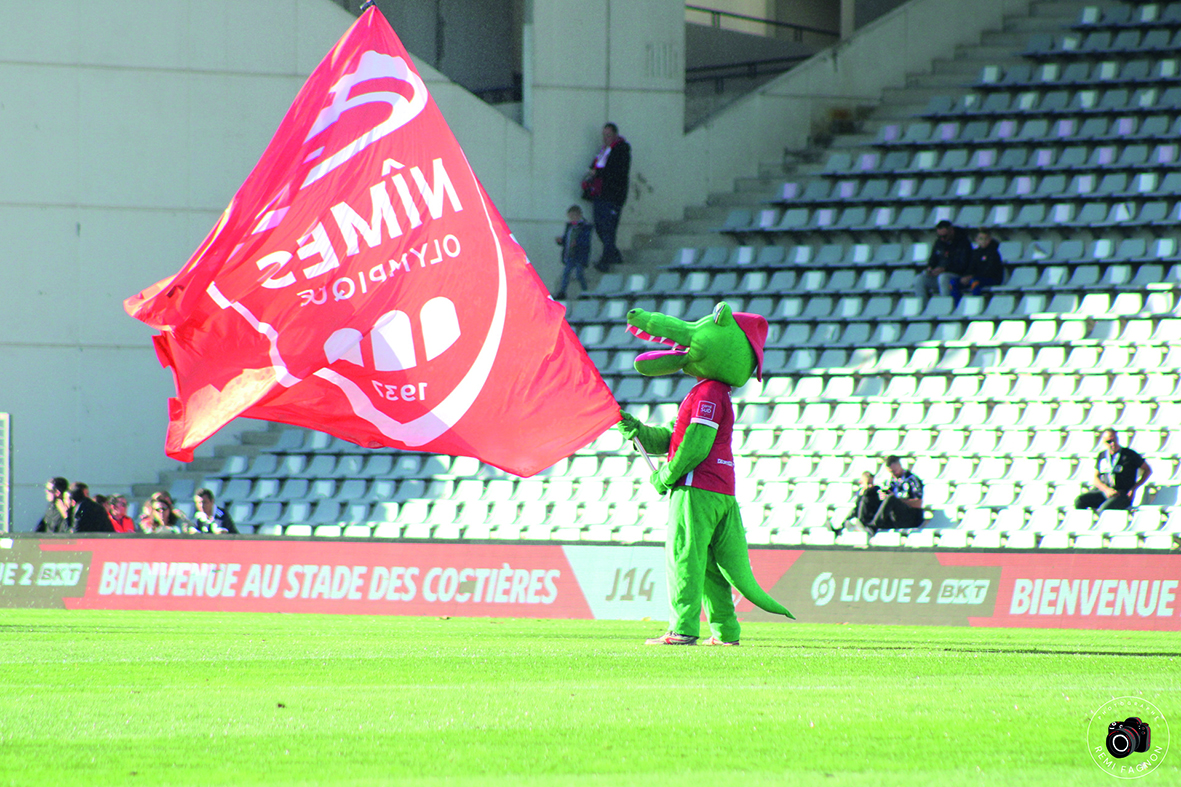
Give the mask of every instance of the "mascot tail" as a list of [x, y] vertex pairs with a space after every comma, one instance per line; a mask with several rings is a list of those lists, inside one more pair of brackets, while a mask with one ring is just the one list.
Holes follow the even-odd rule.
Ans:
[[742, 596], [769, 613], [783, 615], [794, 620], [795, 616], [785, 607], [770, 596], [758, 583], [750, 567], [749, 560], [735, 559], [732, 565], [725, 565], [719, 562], [718, 566], [726, 580], [740, 592]]

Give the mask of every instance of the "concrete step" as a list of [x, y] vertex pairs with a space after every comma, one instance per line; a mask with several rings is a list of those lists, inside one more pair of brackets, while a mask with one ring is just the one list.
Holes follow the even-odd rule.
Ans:
[[707, 203], [712, 206], [724, 208], [728, 210], [739, 207], [760, 205], [779, 196], [778, 188], [785, 179], [765, 182], [759, 190], [736, 191], [731, 193], [711, 194], [707, 199]]
[[260, 446], [256, 445], [232, 444], [228, 445], [219, 445], [214, 448], [214, 458], [223, 459], [230, 456], [236, 456], [240, 455], [252, 458], [262, 453]]
[[1029, 35], [1021, 32], [1008, 30], [996, 30], [983, 33], [981, 37], [980, 46], [1001, 48], [1012, 52], [1021, 52], [1027, 47], [1029, 40]]
[[696, 248], [719, 247], [733, 248], [739, 245], [734, 237], [716, 233], [658, 233], [656, 234], [637, 237], [637, 248], [648, 250], [657, 249], [670, 251], [682, 248]]

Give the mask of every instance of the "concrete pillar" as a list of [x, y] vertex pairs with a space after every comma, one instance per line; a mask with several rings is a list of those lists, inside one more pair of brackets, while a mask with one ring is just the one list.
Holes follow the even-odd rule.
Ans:
[[840, 34], [841, 40], [845, 40], [849, 38], [853, 35], [855, 28], [855, 18], [856, 0], [840, 0]]

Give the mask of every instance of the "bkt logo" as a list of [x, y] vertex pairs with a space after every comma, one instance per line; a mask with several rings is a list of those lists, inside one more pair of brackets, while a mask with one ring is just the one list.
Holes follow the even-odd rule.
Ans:
[[982, 604], [986, 599], [990, 583], [989, 579], [947, 579], [942, 582], [936, 602], [942, 604], [966, 604], [975, 605]]

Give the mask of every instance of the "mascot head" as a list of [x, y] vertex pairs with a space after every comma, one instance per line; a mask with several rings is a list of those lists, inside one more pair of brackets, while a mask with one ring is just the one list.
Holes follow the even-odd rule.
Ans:
[[663, 314], [634, 309], [627, 314], [628, 331], [639, 338], [667, 345], [670, 349], [647, 352], [638, 356], [634, 364], [637, 371], [646, 376], [660, 376], [682, 372], [699, 378], [715, 380], [737, 387], [744, 385], [754, 373], [761, 382], [764, 347], [768, 331], [768, 323], [762, 316], [745, 313], [733, 313], [725, 302], [716, 305], [711, 315], [691, 323]]

